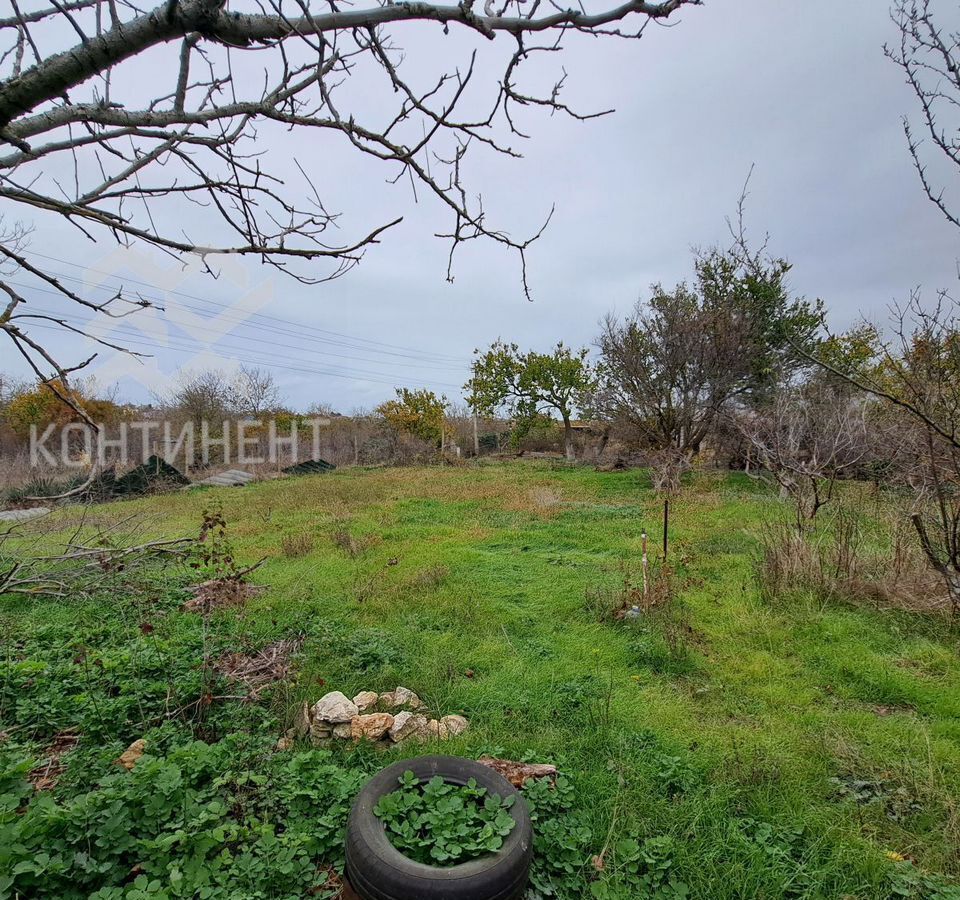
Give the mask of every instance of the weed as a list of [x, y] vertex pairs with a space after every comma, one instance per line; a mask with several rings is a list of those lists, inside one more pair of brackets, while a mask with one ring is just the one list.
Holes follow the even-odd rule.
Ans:
[[[960, 779], [955, 733], [960, 685], [957, 635], [942, 618], [876, 609], [871, 595], [819, 605], [815, 615], [794, 615], [786, 583], [778, 603], [760, 603], [752, 557], [776, 500], [742, 475], [723, 475], [714, 494], [682, 492], [671, 512], [671, 561], [684, 593], [623, 622], [583, 612], [587, 587], [625, 583], [616, 560], [631, 559], [630, 586], [643, 588], [636, 557], [640, 531], [653, 499], [647, 475], [529, 461], [458, 468], [345, 470], [320, 478], [278, 479], [221, 494], [231, 553], [238, 571], [267, 555], [260, 579], [271, 587], [257, 602], [200, 616], [180, 612], [190, 572], [146, 568], [137, 583], [115, 577], [95, 590], [69, 596], [3, 596], [0, 612], [0, 896], [110, 900], [143, 896], [334, 896], [346, 815], [360, 784], [394, 757], [370, 746], [273, 751], [295, 701], [314, 701], [330, 690], [383, 690], [407, 683], [445, 712], [464, 712], [472, 722], [454, 752], [557, 765], [557, 786], [531, 779], [522, 789], [534, 816], [535, 858], [527, 900], [583, 900], [594, 892], [624, 900], [663, 896], [682, 883], [696, 898], [853, 897], [956, 900]], [[183, 492], [90, 508], [99, 529], [120, 528], [127, 515], [145, 513], [144, 539], [188, 533], [212, 495]], [[257, 670], [257, 653], [303, 631], [308, 638], [295, 657], [297, 678], [249, 698], [250, 689], [215, 668], [229, 653], [243, 653]], [[357, 540], [376, 527], [384, 552], [353, 558], [322, 535], [305, 563], [279, 553], [279, 535], [298, 532], [320, 510], [333, 510]], [[826, 775], [852, 776], [906, 790], [922, 807], [887, 816], [888, 796], [863, 804], [836, 796]], [[897, 501], [886, 494], [861, 512], [858, 559], [895, 559], [885, 510]], [[70, 538], [81, 524], [76, 507], [49, 515], [32, 539], [47, 545]], [[54, 756], [64, 732], [77, 735], [52, 788], [37, 794], [28, 777]], [[532, 515], [528, 490], [543, 485], [565, 499], [559, 515]], [[452, 569], [439, 590], [413, 588], [410, 580], [442, 562]], [[147, 750], [130, 773], [111, 763], [137, 738]], [[906, 703], [916, 712], [878, 716], [873, 707]], [[711, 543], [719, 533], [744, 538]], [[856, 757], [837, 752], [844, 740]], [[364, 603], [350, 602], [359, 585]]]
[[619, 586], [599, 585], [592, 587], [586, 587], [584, 597], [583, 607], [589, 619], [604, 623], [609, 623], [622, 618], [625, 613], [632, 605], [632, 596], [628, 594]]
[[689, 790], [696, 782], [696, 776], [688, 760], [681, 756], [658, 751], [651, 755], [654, 778], [667, 797], [672, 798]]
[[336, 519], [331, 532], [331, 541], [350, 558], [354, 560], [380, 541], [376, 535], [370, 535], [360, 538], [353, 536], [350, 525], [346, 519]]
[[897, 859], [897, 864], [889, 879], [889, 896], [893, 898], [906, 898], [906, 900], [960, 900], [960, 886], [939, 876], [921, 871], [910, 860]]
[[438, 564], [434, 564], [418, 571], [409, 581], [409, 586], [415, 590], [430, 590], [435, 589], [446, 580], [449, 574], [449, 570], [446, 566]]
[[635, 574], [632, 568], [622, 560], [619, 567], [621, 581], [616, 585], [603, 584], [585, 589], [584, 609], [589, 617], [600, 622], [611, 622], [621, 620], [633, 608], [644, 613], [668, 605], [675, 596], [675, 584], [672, 569], [659, 561], [653, 561], [649, 567], [645, 578]]
[[852, 801], [861, 806], [877, 803], [881, 804], [887, 817], [894, 821], [900, 821], [907, 816], [922, 809], [918, 801], [903, 786], [896, 786], [887, 780], [874, 780], [859, 778], [852, 776], [836, 776], [829, 780], [835, 786], [834, 797], [842, 801]]
[[200, 528], [188, 565], [207, 580], [237, 579], [239, 572], [235, 551], [228, 532], [227, 524], [221, 504], [216, 504], [210, 509], [203, 509]]
[[351, 590], [353, 600], [359, 604], [375, 599], [381, 594], [384, 574], [381, 570], [369, 572], [357, 565], [352, 573]]
[[376, 628], [364, 628], [348, 631], [342, 625], [328, 621], [320, 623], [319, 629], [320, 635], [319, 642], [323, 645], [330, 656], [336, 658], [344, 668], [360, 673], [368, 673], [400, 664], [404, 658], [402, 646], [392, 633]]
[[281, 550], [284, 556], [290, 558], [295, 558], [304, 556], [310, 553], [314, 548], [314, 541], [313, 536], [307, 533], [301, 532], [299, 533], [284, 535], [281, 539]]
[[409, 769], [398, 780], [400, 788], [381, 797], [373, 811], [383, 823], [391, 843], [402, 853], [415, 861], [429, 865], [454, 865], [499, 850], [516, 823], [509, 811], [516, 797], [512, 795], [504, 798], [496, 794], [489, 794], [471, 778], [463, 787], [447, 783], [437, 775], [423, 785]]
[[633, 838], [624, 838], [614, 845], [610, 866], [614, 875], [613, 883], [596, 881], [591, 887], [591, 896], [600, 900], [610, 900], [627, 897], [624, 888], [633, 896], [679, 900], [692, 896], [688, 884], [678, 878], [675, 869], [675, 841], [667, 834], [640, 840]]
[[925, 612], [943, 611], [950, 605], [941, 582], [927, 564], [902, 521], [882, 517], [871, 526], [862, 513], [846, 503], [838, 503], [831, 519], [812, 531], [799, 533], [794, 525], [784, 522], [768, 522], [762, 531], [760, 551], [756, 571], [763, 598], [771, 604], [807, 591], [822, 610], [830, 602], [869, 604], [877, 608], [897, 608]]
[[572, 781], [567, 776], [559, 776], [554, 785], [547, 779], [537, 779], [528, 783], [523, 792], [530, 811], [534, 837], [534, 858], [530, 874], [532, 896], [536, 898], [577, 896], [567, 888], [582, 882], [579, 877], [589, 863], [593, 833], [583, 812], [576, 808]]

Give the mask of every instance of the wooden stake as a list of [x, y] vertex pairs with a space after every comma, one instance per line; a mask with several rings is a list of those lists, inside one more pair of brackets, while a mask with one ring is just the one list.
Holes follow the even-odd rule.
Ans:
[[647, 544], [647, 534], [645, 530], [641, 534], [642, 544], [642, 562], [643, 584], [643, 595], [645, 608], [647, 606], [648, 600], [648, 567]]

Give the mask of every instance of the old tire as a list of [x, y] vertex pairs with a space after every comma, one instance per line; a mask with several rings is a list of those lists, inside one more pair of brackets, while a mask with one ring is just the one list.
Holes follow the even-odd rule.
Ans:
[[[518, 900], [526, 888], [532, 855], [532, 828], [526, 803], [516, 789], [495, 771], [474, 761], [450, 756], [431, 755], [401, 761], [386, 768], [373, 777], [358, 794], [349, 816], [346, 835], [346, 872], [352, 887], [363, 900]], [[504, 796], [517, 795], [511, 810], [516, 823], [499, 851], [458, 865], [443, 867], [433, 867], [413, 861], [392, 846], [382, 824], [373, 811], [380, 798], [398, 788], [398, 778], [409, 769], [423, 782], [438, 775], [450, 784], [465, 785], [471, 777], [489, 792]]]

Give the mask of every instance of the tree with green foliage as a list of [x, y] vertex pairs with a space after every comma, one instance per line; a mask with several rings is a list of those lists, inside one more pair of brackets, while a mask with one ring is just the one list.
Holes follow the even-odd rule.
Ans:
[[750, 249], [741, 228], [732, 247], [726, 249], [714, 248], [698, 253], [695, 262], [697, 288], [706, 308], [725, 307], [729, 312], [733, 325], [741, 334], [745, 382], [741, 394], [751, 405], [761, 404], [772, 396], [778, 387], [788, 383], [811, 365], [799, 350], [810, 352], [818, 346], [823, 325], [824, 311], [822, 301], [791, 296], [786, 280], [792, 265], [784, 259], [767, 256], [765, 246], [758, 251]]
[[654, 284], [649, 300], [639, 302], [627, 317], [607, 316], [597, 343], [602, 355], [598, 388], [591, 401], [598, 417], [625, 426], [646, 445], [673, 452], [683, 459], [695, 454], [731, 404], [761, 409], [812, 364], [797, 348], [808, 351], [818, 344], [823, 315], [821, 302], [791, 297], [785, 281], [790, 264], [750, 249], [741, 227], [730, 249], [715, 248], [695, 255], [693, 284], [681, 283], [670, 289]]
[[571, 350], [560, 341], [549, 354], [533, 351], [521, 352], [515, 343], [509, 345], [498, 339], [487, 351], [475, 350], [471, 379], [463, 388], [469, 392], [467, 401], [479, 414], [490, 415], [501, 409], [506, 409], [515, 422], [515, 433], [523, 434], [546, 414], [557, 413], [563, 421], [565, 454], [571, 462], [575, 457], [571, 422], [574, 411], [594, 389], [596, 378], [594, 367], [587, 361], [588, 349]]
[[376, 410], [395, 430], [411, 434], [426, 442], [441, 448], [444, 443], [446, 420], [447, 398], [442, 395], [438, 397], [434, 392], [426, 389], [411, 390], [407, 388], [397, 388], [395, 398], [380, 405]]
[[600, 376], [591, 406], [596, 415], [634, 435], [643, 445], [670, 452], [687, 459], [697, 452], [729, 400], [744, 387], [748, 370], [745, 337], [728, 305], [708, 301], [702, 294], [682, 283], [669, 290], [654, 284], [649, 301], [639, 303], [623, 320], [611, 313], [605, 318], [597, 344], [601, 353]]

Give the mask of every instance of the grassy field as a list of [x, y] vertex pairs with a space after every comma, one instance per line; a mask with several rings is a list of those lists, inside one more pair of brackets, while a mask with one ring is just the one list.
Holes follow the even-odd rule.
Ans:
[[[0, 758], [0, 897], [291, 897], [335, 895], [340, 833], [350, 799], [367, 774], [403, 755], [365, 746], [273, 752], [299, 701], [326, 693], [411, 687], [439, 711], [469, 716], [471, 730], [443, 745], [443, 752], [555, 762], [564, 775], [558, 791], [533, 790], [538, 860], [530, 897], [960, 897], [960, 665], [957, 634], [943, 619], [849, 604], [823, 604], [801, 593], [762, 601], [754, 575], [759, 533], [788, 510], [743, 476], [697, 476], [672, 505], [673, 599], [634, 621], [611, 621], [596, 608], [640, 574], [641, 530], [659, 545], [661, 508], [643, 471], [603, 473], [544, 462], [449, 468], [350, 470], [235, 489], [196, 491], [121, 503], [58, 513], [57, 528], [101, 526], [139, 513], [150, 535], [196, 534], [203, 509], [221, 508], [237, 558], [243, 565], [267, 558], [250, 578], [267, 589], [244, 605], [204, 617], [180, 610], [194, 572], [176, 568], [132, 588], [116, 573], [113, 586], [96, 596], [57, 600], [1, 597]], [[299, 634], [306, 636], [290, 677], [250, 703], [234, 698], [236, 685], [211, 684], [202, 661]], [[68, 743], [53, 789], [35, 793], [27, 778], [61, 741]], [[144, 737], [148, 755], [128, 774], [112, 762], [131, 741]]]

